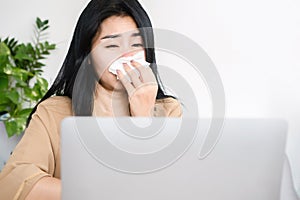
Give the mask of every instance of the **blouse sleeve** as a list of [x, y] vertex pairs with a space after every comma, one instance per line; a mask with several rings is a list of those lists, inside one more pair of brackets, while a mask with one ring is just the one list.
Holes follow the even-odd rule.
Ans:
[[44, 106], [40, 104], [37, 110], [33, 115], [29, 125], [24, 135], [19, 143], [16, 147], [8, 162], [0, 174], [0, 199], [25, 199], [32, 188], [40, 179], [47, 176], [49, 177], [53, 176], [55, 165], [55, 156], [54, 147], [55, 145], [53, 139], [49, 133], [49, 127], [47, 127], [47, 111]]
[[170, 98], [161, 99], [157, 100], [155, 105], [154, 112], [154, 116], [159, 117], [181, 117], [182, 115], [182, 108], [180, 102], [176, 99], [169, 97]]
[[174, 99], [169, 107], [169, 115], [167, 116], [172, 117], [182, 117], [182, 108], [180, 102], [178, 100]]

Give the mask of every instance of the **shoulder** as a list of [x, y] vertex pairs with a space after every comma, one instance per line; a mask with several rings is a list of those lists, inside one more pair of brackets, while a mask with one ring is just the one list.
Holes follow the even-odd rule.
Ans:
[[179, 106], [180, 104], [178, 100], [174, 98], [170, 97], [166, 97], [168, 98], [158, 99], [156, 100], [156, 104], [162, 104], [170, 106], [176, 105]]
[[55, 113], [63, 115], [72, 115], [72, 103], [70, 98], [66, 96], [54, 96], [45, 100], [38, 105], [37, 112], [48, 112]]
[[43, 101], [39, 104], [35, 113], [33, 114], [29, 124], [26, 130], [27, 135], [35, 134], [37, 133], [46, 136], [50, 139], [53, 146], [56, 150], [55, 151], [56, 153], [59, 145], [60, 129], [61, 121], [67, 117], [72, 116], [72, 112], [71, 99], [67, 97], [59, 96], [55, 96], [47, 99]]
[[56, 105], [63, 106], [70, 105], [71, 103], [71, 99], [69, 97], [65, 96], [53, 96], [45, 100], [41, 103], [41, 105], [48, 106], [58, 106]]
[[155, 109], [155, 116], [160, 116], [177, 117], [181, 117], [182, 115], [182, 110], [180, 102], [176, 99], [171, 97], [169, 97], [162, 99], [158, 99], [156, 100]]

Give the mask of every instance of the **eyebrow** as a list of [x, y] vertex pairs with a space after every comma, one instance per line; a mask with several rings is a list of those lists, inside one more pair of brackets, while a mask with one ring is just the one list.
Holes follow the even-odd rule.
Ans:
[[[112, 39], [117, 38], [122, 36], [122, 34], [116, 34], [114, 35], [108, 35], [101, 38], [101, 40], [106, 39]], [[139, 33], [135, 33], [131, 34], [131, 37], [137, 37], [142, 35], [138, 32]]]

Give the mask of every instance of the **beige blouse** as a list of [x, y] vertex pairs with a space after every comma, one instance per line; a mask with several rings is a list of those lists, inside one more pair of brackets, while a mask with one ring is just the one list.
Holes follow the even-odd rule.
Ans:
[[[55, 96], [44, 101], [38, 106], [37, 110], [33, 115], [30, 124], [26, 130], [24, 135], [14, 151], [8, 162], [0, 174], [0, 199], [10, 200], [11, 199], [24, 199], [38, 180], [45, 176], [60, 178], [60, 123], [66, 116], [72, 116], [71, 100], [67, 97]], [[180, 117], [182, 114], [182, 110], [179, 102], [172, 98], [156, 100], [154, 116], [159, 116]]]

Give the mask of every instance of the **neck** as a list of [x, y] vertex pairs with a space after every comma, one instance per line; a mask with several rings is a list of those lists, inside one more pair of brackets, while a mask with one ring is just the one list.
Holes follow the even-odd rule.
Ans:
[[96, 116], [116, 117], [119, 116], [128, 116], [130, 115], [129, 108], [129, 102], [127, 92], [124, 90], [111, 90], [104, 88], [101, 84], [97, 84], [96, 89], [94, 102], [94, 106], [93, 115]]

